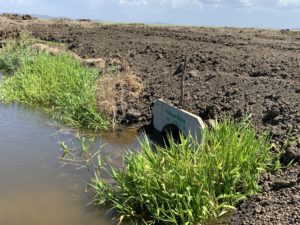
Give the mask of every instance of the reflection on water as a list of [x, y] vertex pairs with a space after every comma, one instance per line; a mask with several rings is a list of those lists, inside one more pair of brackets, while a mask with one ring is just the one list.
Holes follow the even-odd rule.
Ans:
[[137, 139], [138, 129], [136, 128], [119, 128], [109, 132], [105, 132], [105, 133], [101, 135], [101, 137], [105, 142], [118, 144], [119, 145], [128, 145], [130, 144]]
[[[60, 161], [61, 151], [59, 144], [60, 140], [76, 142], [76, 138], [72, 134], [58, 132], [57, 128], [48, 124], [52, 122], [46, 114], [38, 110], [34, 110], [20, 105], [4, 105], [0, 104], [0, 212], [0, 224], [6, 225], [101, 225], [110, 224], [111, 219], [100, 216], [98, 211], [87, 206], [87, 203], [92, 200], [90, 192], [86, 192], [87, 188], [87, 183], [90, 181], [91, 171], [84, 169], [77, 170], [74, 166], [63, 166]], [[128, 132], [124, 131], [117, 134], [105, 135], [96, 141], [100, 143], [107, 143], [102, 149], [102, 153], [110, 156], [114, 163], [121, 165], [122, 161], [121, 153], [125, 149], [138, 146], [138, 142], [136, 138], [136, 133], [131, 130]], [[129, 140], [124, 142], [124, 138]]]
[[25, 224], [32, 225], [61, 225], [65, 224], [80, 225], [84, 225], [109, 224], [107, 220], [106, 222], [95, 214], [86, 212], [83, 206], [79, 206], [79, 202], [74, 201], [61, 187], [54, 187], [50, 184], [49, 187], [43, 187], [35, 189], [19, 188], [14, 188], [4, 195], [1, 192], [0, 199], [1, 205], [0, 224], [19, 225]]

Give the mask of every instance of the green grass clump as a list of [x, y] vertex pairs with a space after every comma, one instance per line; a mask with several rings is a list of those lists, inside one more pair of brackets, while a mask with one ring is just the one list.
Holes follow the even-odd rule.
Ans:
[[12, 39], [6, 42], [6, 46], [4, 48], [0, 49], [0, 70], [6, 74], [12, 75], [25, 61], [29, 61], [31, 60], [33, 56], [30, 46], [32, 44], [33, 40], [33, 39], [28, 36], [29, 35], [23, 33], [20, 38], [16, 39]]
[[127, 153], [124, 158], [124, 169], [116, 169], [110, 166], [107, 170], [115, 181], [116, 185], [109, 185], [101, 177], [101, 169], [97, 174], [92, 184], [96, 192], [95, 204], [108, 205], [115, 209], [120, 215], [120, 220], [127, 219], [143, 222], [145, 224], [202, 224], [206, 219], [220, 217], [233, 209], [244, 198], [255, 193], [259, 190], [258, 181], [259, 175], [272, 165], [272, 158], [269, 153], [270, 143], [269, 138], [265, 135], [258, 137], [253, 127], [247, 121], [237, 123], [229, 119], [223, 119], [215, 128], [206, 131], [204, 145], [198, 145], [191, 137], [181, 138], [181, 143], [177, 144], [173, 139], [168, 140], [170, 146], [165, 148], [157, 146], [153, 152], [148, 139], [142, 141], [141, 153]]
[[5, 47], [0, 50], [0, 69], [6, 73], [13, 74], [13, 76], [5, 76], [0, 87], [0, 100], [7, 102], [18, 102], [30, 105], [38, 104], [51, 111], [54, 117], [66, 123], [76, 127], [84, 127], [94, 129], [104, 129], [108, 124], [107, 120], [97, 112], [95, 101], [95, 90], [94, 86], [99, 75], [95, 69], [87, 68], [81, 65], [80, 61], [65, 53], [61, 53], [56, 55], [52, 55], [46, 52], [37, 52], [31, 49], [30, 44], [25, 37], [18, 40], [10, 40]]

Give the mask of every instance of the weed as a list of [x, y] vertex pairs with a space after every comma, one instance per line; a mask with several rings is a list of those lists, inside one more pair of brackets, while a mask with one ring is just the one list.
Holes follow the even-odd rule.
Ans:
[[64, 158], [68, 155], [70, 151], [66, 144], [64, 143], [66, 142], [60, 142], [60, 145], [63, 151], [62, 159], [63, 158]]
[[[60, 145], [63, 151], [63, 154], [61, 158], [61, 162], [64, 164], [67, 164], [75, 166], [80, 169], [81, 168], [87, 168], [89, 169], [94, 167], [97, 168], [99, 164], [100, 160], [100, 152], [101, 148], [105, 145], [99, 145], [96, 141], [94, 137], [89, 138], [80, 136], [78, 133], [74, 143], [73, 140], [67, 144], [64, 142], [60, 142]], [[95, 160], [98, 160], [95, 165], [94, 160], [95, 162]]]
[[141, 143], [141, 153], [128, 152], [124, 157], [124, 169], [116, 169], [112, 167], [107, 171], [116, 182], [116, 186], [109, 185], [102, 178], [102, 170], [98, 171], [92, 184], [96, 192], [95, 203], [99, 205], [110, 205], [120, 214], [119, 221], [127, 219], [143, 222], [145, 224], [202, 224], [206, 219], [219, 217], [234, 209], [237, 204], [248, 196], [254, 194], [259, 190], [258, 179], [261, 173], [272, 166], [272, 157], [269, 153], [270, 143], [268, 136], [264, 135], [258, 137], [252, 125], [246, 120], [240, 123], [225, 118], [216, 124], [214, 128], [206, 131], [204, 145], [197, 145], [191, 136], [185, 138], [181, 136], [181, 142], [177, 143], [169, 137], [170, 146], [165, 148], [157, 146], [153, 152], [147, 137]]
[[97, 109], [95, 99], [95, 83], [99, 76], [99, 72], [95, 69], [83, 67], [80, 61], [69, 54], [60, 52], [54, 55], [44, 51], [38, 52], [32, 49], [30, 43], [27, 38], [22, 37], [18, 40], [14, 40], [8, 41], [6, 45], [0, 52], [0, 69], [8, 73], [13, 73], [15, 76], [6, 76], [1, 84], [0, 93], [0, 99], [5, 102], [19, 102], [31, 105], [38, 104], [42, 106], [53, 114], [54, 118], [76, 127], [85, 127], [93, 129], [103, 129], [107, 127], [108, 123], [105, 117], [101, 115]]
[[92, 157], [91, 156], [90, 150], [92, 149], [95, 138], [93, 137], [94, 138], [89, 138], [88, 140], [84, 137], [80, 138], [79, 139], [81, 143], [81, 151], [83, 152], [81, 152], [84, 156], [88, 158], [88, 157]]
[[32, 51], [30, 49], [30, 45], [32, 44], [33, 40], [27, 33], [21, 33], [19, 39], [11, 39], [7, 41], [5, 47], [1, 49], [0, 53], [0, 70], [4, 72], [6, 74], [12, 74], [23, 64], [25, 60], [30, 62], [32, 59], [34, 55]]

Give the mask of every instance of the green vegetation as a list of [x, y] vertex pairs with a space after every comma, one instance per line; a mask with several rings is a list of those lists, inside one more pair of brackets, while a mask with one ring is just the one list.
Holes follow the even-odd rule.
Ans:
[[0, 70], [4, 72], [6, 74], [10, 74], [10, 75], [17, 71], [25, 61], [31, 61], [34, 55], [30, 48], [31, 43], [32, 44], [33, 40], [28, 36], [24, 34], [22, 34], [22, 35], [18, 40], [16, 39], [12, 39], [6, 42], [6, 46], [4, 48], [0, 49]]
[[[178, 144], [170, 138], [170, 146], [165, 148], [157, 146], [153, 151], [147, 138], [142, 143], [141, 152], [137, 153], [129, 152], [124, 157], [124, 168], [118, 169], [102, 164], [102, 170], [98, 171], [92, 185], [96, 192], [95, 204], [112, 206], [120, 215], [120, 221], [127, 219], [144, 224], [200, 224], [209, 218], [217, 218], [232, 210], [243, 199], [259, 191], [258, 182], [259, 175], [267, 169], [273, 168], [274, 157], [269, 154], [270, 142], [267, 135], [257, 136], [254, 127], [246, 120], [240, 123], [235, 122], [229, 119], [223, 119], [212, 129], [206, 131], [204, 145], [199, 145], [190, 137], [185, 138], [181, 137], [181, 143]], [[116, 182], [116, 186], [107, 184], [102, 177], [104, 168]]]
[[100, 160], [100, 152], [101, 148], [105, 145], [98, 145], [96, 142], [95, 137], [88, 138], [88, 137], [81, 136], [77, 134], [75, 139], [74, 140], [70, 140], [69, 139], [68, 144], [64, 142], [60, 142], [60, 146], [62, 151], [61, 162], [65, 164], [69, 164], [74, 166], [78, 168], [79, 169], [84, 168], [91, 169], [98, 166], [97, 163], [99, 157]]
[[95, 90], [94, 86], [99, 75], [97, 70], [82, 66], [79, 60], [66, 53], [59, 53], [54, 55], [44, 51], [37, 52], [31, 48], [33, 40], [27, 36], [22, 35], [18, 40], [12, 40], [8, 41], [5, 47], [0, 50], [0, 70], [7, 74], [1, 84], [0, 89], [0, 100], [7, 102], [18, 102], [30, 105], [38, 104], [51, 112], [54, 118], [76, 127], [84, 127], [94, 129], [103, 129], [107, 127], [108, 123], [106, 119], [97, 111], [95, 100]]

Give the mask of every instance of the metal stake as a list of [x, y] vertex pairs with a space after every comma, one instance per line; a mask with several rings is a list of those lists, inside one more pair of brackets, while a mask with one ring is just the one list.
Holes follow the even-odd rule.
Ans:
[[182, 74], [181, 77], [181, 81], [180, 92], [181, 90], [180, 97], [180, 101], [179, 103], [180, 107], [183, 107], [184, 95], [184, 78], [186, 70], [188, 58], [186, 55], [185, 58]]

